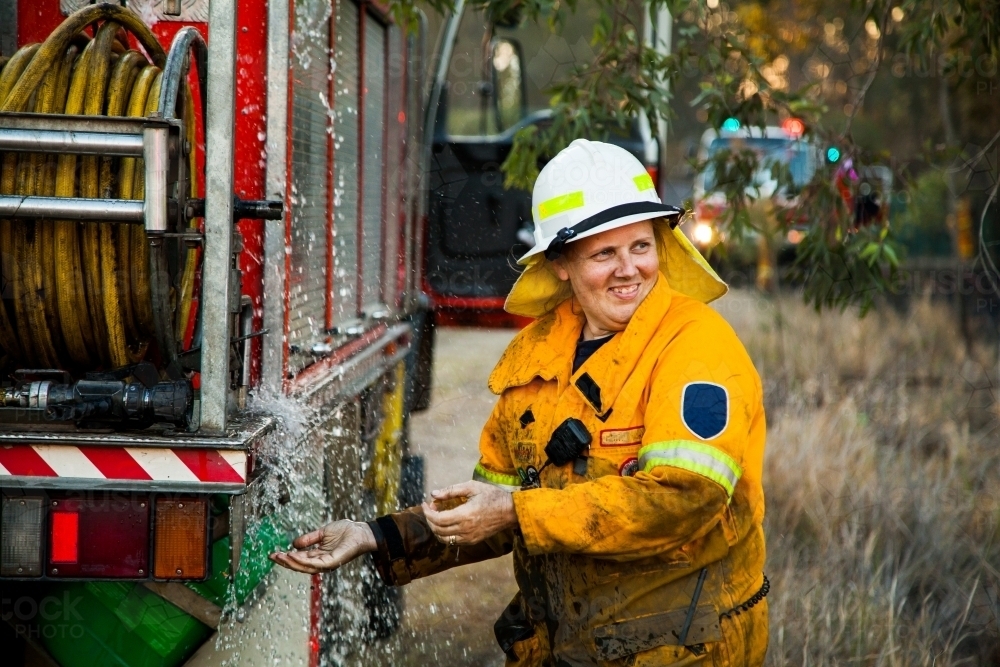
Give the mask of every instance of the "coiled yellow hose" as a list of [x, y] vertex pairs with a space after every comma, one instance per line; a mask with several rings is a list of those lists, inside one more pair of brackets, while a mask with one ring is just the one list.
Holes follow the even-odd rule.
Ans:
[[[4, 291], [0, 311], [0, 353], [7, 356], [7, 366], [61, 368], [77, 371], [120, 367], [143, 359], [155, 336], [147, 236], [142, 226], [96, 222], [0, 220], [0, 272]], [[0, 112], [20, 111], [113, 116], [145, 116], [158, 109], [160, 83], [165, 54], [157, 39], [133, 12], [115, 5], [91, 5], [71, 15], [41, 44], [27, 45], [0, 64]], [[141, 158], [10, 153], [0, 155], [0, 194], [101, 198], [142, 199], [144, 188]], [[193, 106], [187, 93], [184, 116], [189, 146], [193, 146]], [[185, 280], [194, 274], [195, 255], [188, 251], [182, 261]], [[129, 47], [126, 31], [134, 36], [151, 59]], [[189, 288], [178, 304], [186, 319], [191, 297]], [[196, 193], [193, 149], [189, 154], [192, 194]], [[85, 32], [100, 21], [92, 39]]]

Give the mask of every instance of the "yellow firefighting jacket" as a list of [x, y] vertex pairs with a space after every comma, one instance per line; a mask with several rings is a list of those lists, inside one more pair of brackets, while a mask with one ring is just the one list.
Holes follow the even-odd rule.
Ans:
[[[760, 381], [750, 359], [729, 325], [710, 308], [671, 289], [662, 274], [627, 326], [573, 373], [571, 361], [585, 319], [572, 297], [519, 333], [508, 347], [489, 379], [489, 389], [501, 396], [480, 438], [481, 458], [473, 477], [512, 490], [519, 529], [471, 547], [448, 547], [435, 540], [418, 507], [378, 519], [376, 564], [385, 582], [400, 584], [459, 565], [513, 552], [519, 593], [497, 623], [496, 633], [510, 665], [762, 665], [767, 642], [767, 608], [762, 596], [764, 559], [762, 465], [766, 432]], [[546, 464], [545, 447], [556, 427], [571, 416], [582, 421], [593, 438], [585, 458], [559, 467]], [[521, 489], [539, 471], [540, 488]]]

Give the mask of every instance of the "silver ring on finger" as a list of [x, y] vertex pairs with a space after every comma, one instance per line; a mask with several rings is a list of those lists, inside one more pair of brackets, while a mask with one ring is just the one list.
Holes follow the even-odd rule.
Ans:
[[453, 535], [449, 537], [448, 541], [448, 545], [452, 547], [456, 546], [456, 536]]

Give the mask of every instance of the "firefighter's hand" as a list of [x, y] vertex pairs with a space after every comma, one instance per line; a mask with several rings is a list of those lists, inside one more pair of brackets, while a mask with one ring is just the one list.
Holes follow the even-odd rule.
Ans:
[[[459, 546], [476, 544], [504, 530], [515, 528], [518, 524], [511, 493], [491, 485], [475, 481], [470, 481], [431, 492], [434, 504], [424, 503], [422, 507], [428, 524], [437, 538], [446, 544]], [[453, 509], [439, 511], [433, 506], [455, 498], [467, 498], [466, 502]]]
[[361, 555], [377, 550], [377, 545], [371, 529], [367, 524], [348, 520], [340, 520], [327, 524], [322, 528], [298, 537], [293, 542], [293, 546], [299, 551], [277, 552], [270, 555], [272, 561], [289, 569], [309, 574], [315, 574], [322, 571], [331, 571]]

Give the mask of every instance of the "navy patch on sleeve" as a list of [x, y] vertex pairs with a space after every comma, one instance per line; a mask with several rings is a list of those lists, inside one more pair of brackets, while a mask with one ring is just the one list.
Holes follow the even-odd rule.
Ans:
[[726, 388], [717, 384], [705, 382], [693, 382], [684, 387], [681, 399], [681, 416], [686, 427], [693, 433], [703, 440], [709, 440], [715, 438], [723, 432], [728, 424], [729, 408], [728, 394]]

